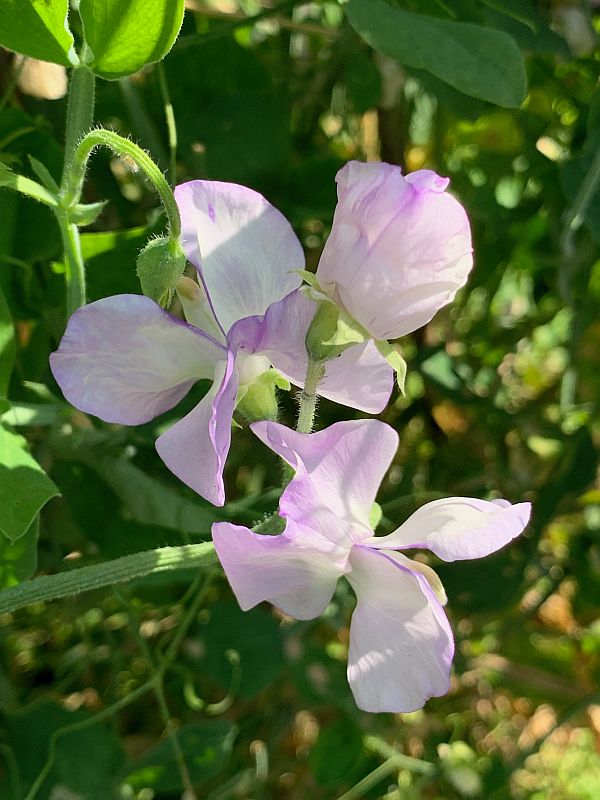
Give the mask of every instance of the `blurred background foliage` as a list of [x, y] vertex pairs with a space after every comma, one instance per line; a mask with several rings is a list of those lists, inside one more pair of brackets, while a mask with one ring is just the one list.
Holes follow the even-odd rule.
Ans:
[[[207, 800], [286, 798], [594, 800], [600, 796], [600, 486], [598, 479], [600, 368], [600, 50], [600, 13], [582, 0], [407, 0], [392, 7], [380, 0], [263, 5], [256, 0], [188, 0], [182, 33], [165, 62], [116, 81], [98, 81], [96, 121], [140, 142], [172, 176], [175, 154], [177, 181], [199, 178], [243, 182], [262, 192], [291, 219], [314, 269], [331, 224], [336, 199], [334, 175], [347, 159], [387, 160], [410, 170], [432, 168], [449, 178], [472, 220], [477, 267], [457, 302], [401, 344], [409, 367], [406, 397], [396, 396], [382, 417], [401, 433], [401, 447], [381, 491], [382, 529], [391, 530], [421, 503], [447, 494], [533, 500], [535, 512], [529, 531], [509, 548], [483, 561], [435, 565], [446, 586], [457, 648], [451, 693], [411, 715], [369, 715], [356, 710], [344, 676], [352, 595], [343, 585], [322, 619], [298, 624], [265, 606], [243, 615], [221, 577], [204, 589], [202, 609], [194, 605], [200, 578], [183, 570], [175, 578], [153, 578], [1, 616], [0, 670], [0, 797], [22, 800], [46, 764], [36, 797], [54, 800], [159, 800], [183, 796], [182, 771], [163, 732], [169, 727], [198, 796]], [[155, 422], [134, 429], [103, 424], [67, 406], [49, 372], [48, 359], [65, 326], [64, 273], [59, 232], [47, 208], [0, 188], [0, 286], [15, 326], [16, 358], [2, 411], [2, 437], [20, 435], [60, 492], [21, 538], [0, 540], [1, 585], [146, 549], [207, 539], [215, 518], [254, 523], [277, 504], [279, 466], [247, 431], [237, 431], [226, 471], [229, 503], [224, 509], [211, 508], [169, 474], [153, 451], [157, 433], [196, 402], [198, 393]], [[155, 195], [130, 165], [104, 151], [92, 158], [85, 199], [109, 201], [103, 214], [82, 236], [91, 300], [122, 292], [139, 292], [134, 259], [148, 237], [164, 228]], [[0, 161], [34, 177], [28, 155], [40, 160], [58, 181], [62, 162], [66, 80], [64, 68], [0, 52]], [[177, 131], [176, 154], [170, 147], [165, 120], [165, 93], [171, 97]], [[319, 426], [347, 417], [350, 411], [322, 401]], [[450, 23], [468, 23], [449, 51], [440, 38]], [[294, 397], [281, 397], [282, 420], [294, 424]], [[31, 491], [54, 494], [40, 475]]]

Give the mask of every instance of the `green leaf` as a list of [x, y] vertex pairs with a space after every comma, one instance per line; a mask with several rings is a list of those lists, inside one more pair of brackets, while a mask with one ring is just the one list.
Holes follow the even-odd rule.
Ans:
[[426, 70], [465, 94], [505, 107], [518, 107], [524, 98], [526, 89], [526, 77], [523, 58], [513, 39], [505, 33], [470, 23], [458, 22], [415, 14], [389, 5], [383, 0], [350, 0], [345, 7], [348, 20], [360, 36], [376, 50], [399, 61], [403, 65]]
[[74, 49], [74, 40], [67, 23], [69, 0], [0, 0], [0, 44], [9, 49], [23, 54], [27, 56], [68, 66], [77, 65], [79, 61]]
[[[192, 784], [200, 784], [217, 775], [223, 768], [229, 756], [237, 731], [234, 725], [224, 720], [216, 720], [185, 725], [177, 731], [176, 736], [183, 754]], [[175, 759], [171, 742], [164, 739], [142, 757], [129, 765], [129, 772], [125, 780], [134, 789], [150, 788], [157, 792], [173, 792], [182, 788], [181, 777]]]
[[93, 60], [90, 66], [98, 76], [111, 80], [132, 74], [144, 66], [161, 60], [171, 48], [182, 25], [184, 10], [184, 0], [80, 0], [80, 12], [84, 27], [85, 40], [93, 53]]
[[310, 752], [309, 763], [315, 779], [321, 786], [332, 786], [342, 781], [350, 783], [360, 770], [366, 759], [360, 730], [350, 717], [346, 717], [335, 721], [320, 730], [316, 743]]
[[56, 746], [52, 770], [38, 797], [43, 798], [53, 797], [76, 798], [88, 800], [105, 800], [119, 796], [116, 784], [119, 771], [123, 762], [122, 746], [115, 732], [101, 723], [92, 723], [93, 717], [89, 712], [82, 710], [70, 712], [54, 703], [44, 702], [17, 713], [8, 715], [6, 719], [6, 732], [9, 744], [14, 752], [23, 784], [23, 788], [26, 792], [45, 764], [51, 745], [52, 736], [65, 727], [75, 725], [85, 726], [79, 729], [55, 738]]
[[0, 425], [0, 531], [12, 541], [17, 540], [27, 532], [39, 511], [52, 497], [59, 495], [57, 487], [27, 451], [25, 439]]
[[39, 531], [39, 516], [36, 516], [26, 533], [16, 541], [12, 543], [5, 537], [0, 537], [0, 590], [17, 584], [31, 577], [37, 568], [37, 543]]
[[218, 518], [211, 506], [191, 500], [179, 494], [145, 473], [125, 456], [115, 455], [111, 447], [111, 435], [88, 431], [76, 437], [67, 436], [56, 440], [55, 445], [56, 451], [64, 458], [71, 461], [78, 461], [90, 467], [112, 490], [122, 502], [128, 518], [138, 523], [162, 527], [199, 535], [207, 535], [211, 526]]
[[241, 677], [237, 694], [244, 698], [250, 698], [277, 681], [284, 664], [283, 637], [278, 623], [273, 616], [262, 608], [256, 608], [244, 613], [235, 602], [223, 601], [214, 605], [207, 622], [195, 629], [202, 646], [202, 655], [199, 662], [196, 658], [191, 665], [195, 671], [199, 670], [221, 686], [221, 692], [226, 692], [233, 681], [232, 663], [227, 657], [227, 651], [234, 651], [238, 654]]
[[9, 307], [0, 287], [0, 397], [6, 396], [14, 362], [16, 350], [13, 325]]

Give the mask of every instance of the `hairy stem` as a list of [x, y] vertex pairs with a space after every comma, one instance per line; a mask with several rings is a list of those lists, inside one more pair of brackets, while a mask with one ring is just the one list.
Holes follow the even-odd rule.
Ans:
[[[65, 156], [62, 179], [63, 187], [68, 180], [77, 145], [86, 132], [92, 127], [94, 114], [95, 86], [95, 74], [83, 64], [72, 70], [69, 88], [66, 122], [65, 141]], [[67, 312], [69, 316], [76, 310], [86, 304], [85, 266], [82, 255], [79, 231], [78, 227], [70, 222], [67, 214], [61, 209], [56, 209], [56, 214], [61, 234], [66, 266]]]
[[95, 129], [88, 133], [81, 141], [76, 148], [69, 173], [66, 177], [61, 194], [61, 202], [64, 208], [71, 208], [79, 202], [88, 161], [94, 149], [100, 146], [107, 147], [119, 156], [133, 162], [153, 185], [161, 200], [168, 219], [170, 235], [173, 240], [178, 240], [181, 230], [179, 211], [169, 184], [159, 168], [145, 151], [133, 142], [111, 131], [103, 129]]
[[325, 363], [322, 361], [316, 361], [309, 359], [304, 385], [300, 398], [298, 422], [296, 428], [297, 431], [303, 433], [310, 433], [313, 428], [315, 416], [317, 396], [317, 388], [325, 373]]
[[144, 576], [184, 568], [205, 569], [219, 563], [212, 542], [161, 548], [155, 550], [140, 552], [99, 564], [83, 567], [66, 572], [35, 578], [0, 592], [0, 613], [10, 612], [33, 603], [42, 602], [67, 597]]

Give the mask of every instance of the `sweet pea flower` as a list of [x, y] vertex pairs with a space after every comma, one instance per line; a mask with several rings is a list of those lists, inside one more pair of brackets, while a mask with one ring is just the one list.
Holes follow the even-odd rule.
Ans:
[[400, 167], [384, 163], [362, 163], [351, 160], [337, 173], [338, 201], [331, 231], [318, 266], [316, 277], [321, 291], [353, 318], [376, 340], [394, 339], [416, 330], [431, 320], [438, 310], [453, 300], [458, 289], [464, 285], [472, 265], [472, 251], [469, 221], [462, 205], [446, 191], [449, 181], [430, 170], [420, 170], [403, 176]]
[[[298, 290], [304, 257], [301, 245], [284, 216], [255, 191], [235, 184], [206, 181], [194, 181], [178, 186], [175, 193], [182, 220], [182, 244], [187, 257], [197, 270], [198, 283], [186, 277], [179, 283], [179, 294], [187, 321], [175, 317], [146, 296], [120, 295], [101, 299], [79, 310], [71, 317], [58, 350], [51, 355], [51, 369], [66, 398], [78, 408], [107, 422], [134, 425], [144, 423], [175, 406], [199, 379], [213, 380], [212, 387], [196, 407], [159, 437], [155, 447], [168, 468], [185, 483], [216, 506], [224, 503], [223, 467], [230, 445], [232, 419], [237, 400], [249, 385], [272, 367], [291, 382], [302, 387], [307, 364], [304, 339], [317, 305]], [[384, 409], [392, 389], [392, 372], [371, 343], [355, 346], [329, 365], [318, 394], [372, 414]]]
[[522, 532], [530, 516], [530, 504], [456, 497], [434, 501], [419, 508], [393, 534], [375, 537], [369, 520], [378, 487], [397, 450], [398, 436], [390, 426], [377, 420], [343, 421], [317, 433], [301, 434], [276, 423], [263, 421], [252, 424], [253, 432], [296, 471], [280, 499], [280, 514], [286, 519], [286, 530], [279, 536], [260, 535], [246, 528], [226, 522], [214, 523], [212, 531], [216, 551], [241, 608], [246, 611], [266, 599], [291, 617], [303, 620], [318, 617], [330, 603], [339, 577], [345, 576], [356, 594], [357, 604], [351, 619], [347, 676], [358, 706], [369, 712], [409, 712], [421, 708], [428, 698], [445, 694], [450, 688], [449, 674], [454, 650], [453, 637], [443, 606], [446, 600], [442, 584], [432, 568], [405, 555], [403, 551], [423, 547], [445, 561], [480, 558], [498, 550]]

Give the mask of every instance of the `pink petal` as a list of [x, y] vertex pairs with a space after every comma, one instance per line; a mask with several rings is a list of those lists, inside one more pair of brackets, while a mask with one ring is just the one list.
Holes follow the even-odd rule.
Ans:
[[443, 609], [423, 575], [413, 572], [387, 555], [360, 545], [352, 549], [350, 560], [352, 570], [347, 576], [357, 596], [357, 605], [351, 620], [348, 666], [348, 679], [357, 704], [363, 710], [373, 712], [412, 712], [422, 707], [429, 698], [444, 695], [450, 689], [449, 673], [454, 650], [452, 633]]
[[380, 483], [392, 460], [398, 445], [398, 436], [391, 427], [377, 420], [358, 420], [337, 423], [324, 430], [310, 434], [299, 433], [277, 423], [265, 421], [254, 423], [251, 427], [254, 433], [269, 447], [288, 462], [296, 471], [296, 477], [286, 488], [280, 500], [281, 515], [319, 530], [322, 535], [341, 544], [370, 535], [369, 517]]
[[419, 171], [403, 177], [400, 168], [387, 164], [364, 164], [349, 162], [338, 174], [338, 201], [331, 234], [325, 246], [317, 272], [319, 282], [324, 291], [358, 321], [377, 339], [394, 339], [413, 331], [427, 323], [439, 309], [451, 301], [459, 288], [465, 283], [473, 262], [469, 220], [461, 204], [446, 191], [447, 180], [430, 171]]
[[338, 578], [346, 569], [347, 552], [289, 520], [285, 532], [279, 536], [259, 535], [244, 527], [225, 522], [212, 524], [212, 532], [216, 551], [241, 608], [247, 610], [263, 601], [269, 601], [285, 613], [298, 619], [311, 619], [320, 615], [331, 600]]
[[[247, 318], [236, 323], [229, 335], [230, 346], [266, 355], [276, 369], [297, 386], [303, 386], [307, 367], [307, 357], [305, 339], [308, 328], [317, 310], [317, 304], [299, 291], [294, 291], [282, 300], [271, 305], [264, 316]], [[341, 404], [371, 413], [379, 413], [387, 405], [393, 386], [393, 372], [371, 340], [350, 348], [339, 357], [326, 363], [325, 377], [318, 387], [318, 394]]]
[[230, 445], [232, 420], [238, 385], [233, 355], [228, 352], [228, 361], [220, 368], [221, 376], [215, 375], [215, 381], [211, 389], [194, 409], [160, 436], [156, 442], [157, 452], [168, 468], [188, 486], [214, 505], [223, 506], [225, 499], [223, 471]]
[[286, 218], [260, 194], [248, 188], [236, 184], [198, 180], [176, 186], [175, 194], [182, 220], [182, 245], [190, 262], [196, 267], [205, 286], [217, 319], [226, 333], [237, 320], [250, 316], [264, 314], [270, 304], [279, 300], [302, 283], [297, 271], [304, 268], [304, 254], [300, 243]]
[[452, 497], [434, 501], [423, 506], [411, 515], [395, 532], [383, 537], [375, 537], [369, 540], [370, 547], [391, 549], [427, 548], [445, 561], [464, 560], [484, 557], [498, 550], [522, 533], [529, 520], [532, 504], [524, 502], [513, 505], [504, 500], [488, 501], [471, 498]]
[[51, 369], [67, 400], [81, 410], [95, 415], [106, 421], [132, 425], [140, 424], [173, 407], [188, 391], [195, 381], [201, 378], [212, 378], [215, 365], [227, 357], [225, 348], [203, 333], [164, 311], [149, 298], [136, 295], [118, 295], [97, 301], [77, 311], [71, 316], [58, 350], [50, 356]]

